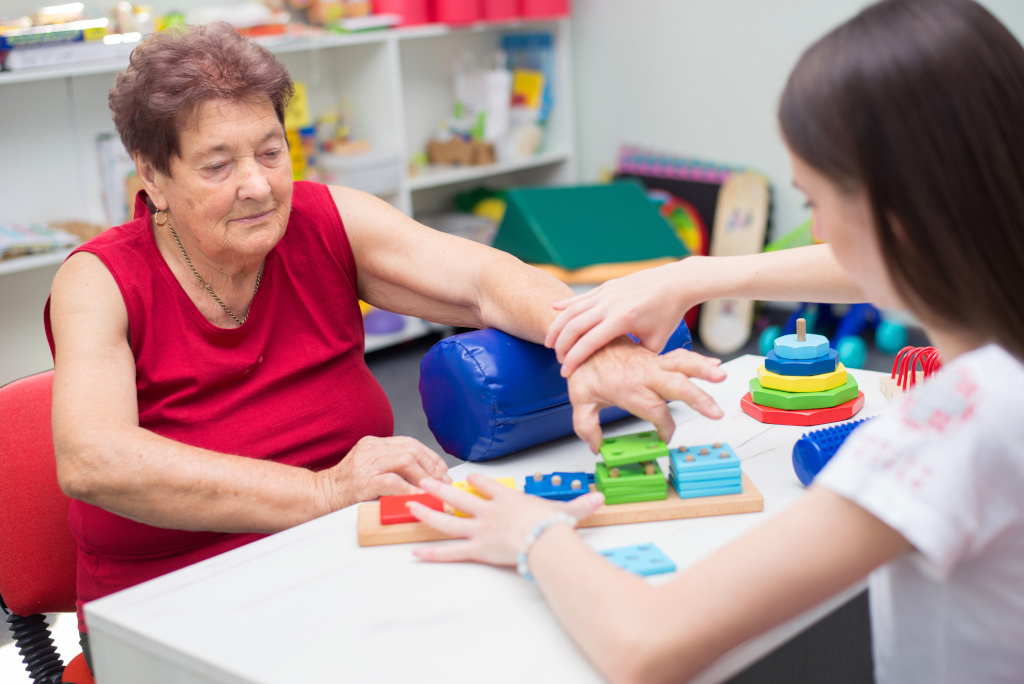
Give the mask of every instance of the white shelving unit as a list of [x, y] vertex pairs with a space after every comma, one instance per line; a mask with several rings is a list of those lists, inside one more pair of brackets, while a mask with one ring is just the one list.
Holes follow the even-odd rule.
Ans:
[[[555, 102], [542, 151], [535, 157], [466, 168], [429, 168], [414, 177], [405, 172], [398, 192], [383, 197], [409, 215], [447, 209], [456, 193], [483, 183], [495, 187], [568, 183], [576, 181], [570, 20], [484, 23], [454, 29], [440, 24], [355, 34], [320, 34], [266, 38], [262, 42], [285, 62], [294, 79], [308, 84], [311, 113], [343, 100], [353, 103], [356, 135], [368, 138], [377, 149], [397, 150], [405, 170], [411, 157], [421, 152], [441, 119], [450, 114], [453, 92], [451, 65], [467, 51], [482, 59], [499, 47], [502, 34], [548, 32], [554, 35], [555, 65]], [[98, 134], [114, 132], [106, 100], [116, 73], [128, 66], [125, 58], [67, 66], [0, 73], [0, 144], [5, 162], [0, 168], [0, 216], [5, 219], [46, 221], [73, 219], [104, 223], [95, 141]], [[53, 366], [42, 327], [42, 309], [54, 274], [67, 252], [0, 261], [0, 384]], [[432, 326], [410, 318], [405, 330], [393, 335], [367, 336], [367, 352], [427, 334]]]

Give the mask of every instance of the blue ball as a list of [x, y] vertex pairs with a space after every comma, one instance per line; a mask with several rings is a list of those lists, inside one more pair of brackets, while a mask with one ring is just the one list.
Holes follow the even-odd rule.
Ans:
[[875, 332], [875, 343], [879, 350], [887, 354], [896, 354], [901, 349], [907, 345], [908, 333], [907, 328], [902, 324], [882, 319]]
[[839, 360], [848, 368], [862, 368], [866, 360], [867, 354], [867, 345], [861, 337], [852, 335], [841, 338], [836, 346], [839, 356]]

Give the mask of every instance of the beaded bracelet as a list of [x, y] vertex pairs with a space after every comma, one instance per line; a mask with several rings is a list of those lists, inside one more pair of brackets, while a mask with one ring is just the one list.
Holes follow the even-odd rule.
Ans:
[[517, 570], [520, 575], [531, 584], [536, 584], [528, 566], [528, 553], [541, 535], [553, 525], [563, 523], [575, 527], [578, 521], [575, 517], [563, 512], [558, 512], [541, 521], [526, 535], [517, 555]]

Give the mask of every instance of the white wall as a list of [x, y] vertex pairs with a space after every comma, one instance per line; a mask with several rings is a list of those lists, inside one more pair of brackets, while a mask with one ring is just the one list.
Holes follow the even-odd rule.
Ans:
[[[774, 194], [774, 235], [781, 235], [809, 216], [802, 197], [793, 189], [785, 149], [776, 131], [775, 108], [786, 78], [802, 51], [820, 36], [870, 3], [862, 0], [574, 0], [573, 34], [576, 93], [578, 169], [582, 180], [595, 180], [602, 169], [614, 167], [620, 143], [633, 143], [711, 161], [749, 166], [770, 175]], [[1024, 40], [1024, 0], [986, 0], [982, 2], [1020, 38]]]

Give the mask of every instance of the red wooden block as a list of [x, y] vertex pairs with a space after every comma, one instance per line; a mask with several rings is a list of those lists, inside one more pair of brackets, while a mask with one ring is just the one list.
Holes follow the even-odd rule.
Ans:
[[415, 501], [435, 510], [443, 512], [444, 508], [441, 500], [429, 494], [425, 494], [393, 496], [381, 496], [379, 500], [380, 504], [380, 524], [385, 525], [415, 522], [420, 522], [409, 511], [407, 503], [411, 501]]
[[811, 426], [840, 421], [850, 419], [862, 409], [865, 401], [863, 392], [859, 392], [856, 398], [834, 407], [816, 409], [794, 410], [786, 410], [763, 406], [754, 403], [749, 392], [740, 400], [740, 405], [743, 411], [762, 423], [798, 426]]

